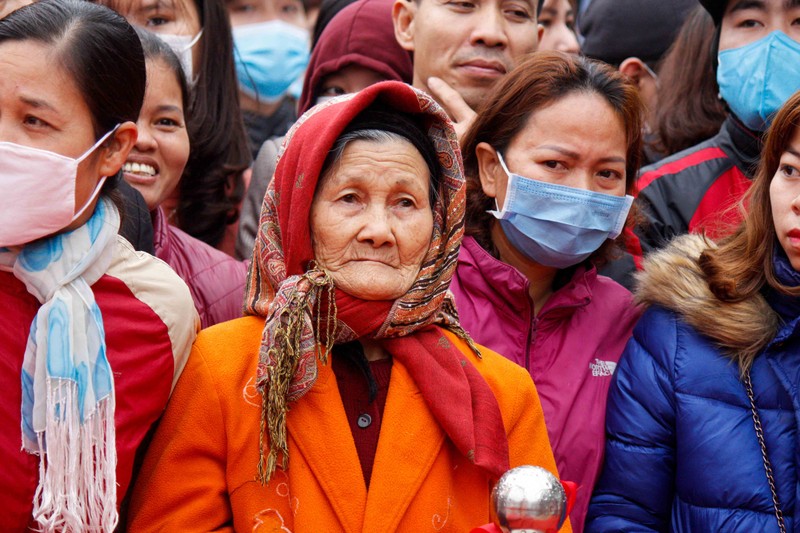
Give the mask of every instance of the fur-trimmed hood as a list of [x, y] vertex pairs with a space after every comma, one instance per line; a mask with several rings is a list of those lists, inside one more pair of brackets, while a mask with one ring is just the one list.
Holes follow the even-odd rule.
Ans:
[[699, 235], [685, 235], [675, 239], [664, 249], [649, 255], [644, 264], [644, 270], [636, 275], [637, 288], [635, 292], [637, 301], [644, 306], [658, 305], [677, 313], [687, 324], [719, 346], [722, 352], [738, 363], [743, 370], [749, 367], [753, 359], [776, 335], [781, 320], [761, 294], [736, 303], [720, 301], [710, 290], [706, 278], [697, 261], [703, 251], [715, 247], [714, 243]]

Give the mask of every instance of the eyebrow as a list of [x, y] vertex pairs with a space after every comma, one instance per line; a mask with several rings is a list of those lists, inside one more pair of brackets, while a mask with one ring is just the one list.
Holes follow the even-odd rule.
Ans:
[[[570, 158], [575, 159], [579, 158], [579, 154], [559, 146], [551, 145], [543, 145], [537, 148], [543, 149], [547, 149], [555, 151], [560, 153]], [[625, 164], [626, 162], [625, 158], [616, 156], [612, 156], [599, 159], [598, 162], [605, 163], [620, 163]]]
[[[766, 12], [766, 3], [762, 0], [739, 0], [738, 2], [734, 3], [730, 9], [729, 13], [733, 13], [739, 11], [750, 9], [758, 9]], [[788, 3], [794, 0], [786, 0]]]
[[791, 147], [787, 147], [785, 151], [794, 156], [798, 158], [800, 158], [800, 152], [799, 152]]
[[173, 112], [178, 113], [182, 115], [183, 114], [183, 110], [179, 107], [174, 105], [160, 105], [157, 107], [157, 111], [164, 112]]
[[138, 11], [143, 12], [161, 11], [165, 9], [174, 7], [174, 2], [165, 0], [153, 0], [149, 1], [145, 1], [141, 6]]
[[20, 100], [24, 103], [32, 107], [39, 109], [44, 109], [49, 111], [57, 115], [61, 115], [56, 108], [47, 102], [43, 100], [24, 96], [20, 96]]

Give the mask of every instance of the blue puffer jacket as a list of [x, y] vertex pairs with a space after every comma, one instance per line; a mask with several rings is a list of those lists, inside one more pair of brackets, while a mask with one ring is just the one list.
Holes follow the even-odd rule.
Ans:
[[639, 322], [617, 368], [609, 396], [606, 422], [607, 438], [604, 469], [591, 501], [586, 531], [779, 532], [761, 452], [745, 388], [740, 378], [738, 360], [755, 357], [751, 372], [754, 394], [788, 532], [800, 529], [797, 513], [800, 444], [797, 431], [800, 420], [800, 335], [797, 318], [784, 324], [762, 295], [734, 304], [723, 304], [712, 295], [694, 259], [704, 245], [699, 237], [687, 236], [648, 259], [637, 296], [650, 307]]

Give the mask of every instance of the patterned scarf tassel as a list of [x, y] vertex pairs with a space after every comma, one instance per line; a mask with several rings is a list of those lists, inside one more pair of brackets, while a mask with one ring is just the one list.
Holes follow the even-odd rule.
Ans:
[[[277, 318], [278, 324], [275, 333], [275, 342], [268, 348], [267, 360], [273, 362], [267, 368], [267, 381], [259, 388], [262, 398], [259, 445], [260, 451], [257, 478], [263, 485], [267, 484], [278, 465], [283, 470], [288, 469], [288, 450], [286, 420], [289, 402], [297, 399], [290, 396], [290, 386], [302, 354], [303, 333], [306, 326], [306, 317], [316, 317], [314, 331], [315, 353], [319, 360], [326, 364], [336, 338], [337, 325], [335, 297], [335, 287], [332, 279], [327, 272], [314, 268], [302, 276], [289, 298], [289, 302]], [[320, 299], [324, 289], [328, 306], [323, 334]], [[269, 449], [265, 458], [265, 436], [269, 433]], [[304, 291], [299, 288], [309, 283], [311, 287]]]
[[64, 416], [75, 411], [78, 400], [78, 388], [76, 383], [70, 380], [50, 379], [47, 386], [47, 431], [38, 433], [39, 481], [33, 500], [33, 517], [44, 532], [100, 532], [113, 531], [118, 523], [116, 483], [106, 481], [115, 479], [117, 459], [116, 455], [114, 418], [115, 404], [113, 393], [99, 403], [97, 409], [81, 424], [78, 416]]

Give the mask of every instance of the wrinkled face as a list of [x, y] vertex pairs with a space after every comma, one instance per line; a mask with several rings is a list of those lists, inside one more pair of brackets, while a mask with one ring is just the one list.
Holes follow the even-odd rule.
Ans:
[[[503, 156], [510, 171], [526, 178], [623, 197], [626, 191], [626, 156], [627, 146], [624, 124], [604, 98], [594, 93], [572, 93], [533, 113], [526, 125], [512, 140]], [[502, 208], [506, 195], [508, 178], [496, 159], [495, 151], [485, 143], [480, 143], [477, 152], [483, 189], [488, 196], [496, 198]]]
[[161, 59], [147, 60], [147, 86], [144, 102], [137, 124], [139, 135], [136, 143], [123, 168], [125, 179], [142, 194], [150, 210], [155, 210], [177, 187], [188, 159], [190, 150], [190, 144], [185, 121], [180, 85], [172, 70]]
[[[49, 151], [72, 158], [80, 157], [95, 144], [96, 140], [91, 113], [72, 76], [61, 67], [51, 46], [28, 40], [18, 41], [8, 41], [0, 45], [0, 138], [0, 142], [8, 142]], [[102, 174], [98, 149], [79, 164], [76, 183], [75, 200], [76, 212], [87, 202], [94, 191]], [[66, 228], [71, 229], [80, 225], [88, 218], [93, 210], [89, 209], [82, 219], [76, 221]], [[0, 191], [4, 180], [0, 175]]]
[[538, 18], [538, 22], [544, 28], [538, 50], [555, 50], [575, 54], [581, 53], [574, 27], [575, 17], [572, 5], [569, 0], [545, 0]]
[[786, 151], [781, 156], [779, 166], [770, 184], [770, 199], [775, 230], [778, 241], [786, 253], [794, 270], [800, 271], [800, 128], [796, 128]]
[[429, 198], [430, 175], [425, 161], [413, 145], [406, 141], [376, 142], [358, 140], [348, 143], [339, 162], [331, 167], [321, 179], [311, 207], [311, 231], [315, 258], [319, 265], [330, 272], [337, 287], [355, 297], [367, 300], [393, 300], [406, 293], [415, 280], [430, 244], [433, 227], [433, 216]]
[[232, 26], [251, 24], [273, 20], [280, 20], [304, 28], [309, 27], [305, 9], [301, 0], [226, 0], [225, 4]]
[[536, 50], [539, 36], [536, 18], [535, 0], [396, 0], [393, 14], [397, 39], [403, 48], [414, 52], [414, 70], [413, 85], [428, 92], [427, 81], [430, 76], [439, 77], [460, 93], [468, 105], [475, 108], [497, 80], [511, 70], [527, 54]]
[[383, 76], [371, 69], [355, 64], [351, 64], [335, 72], [324, 77], [320, 85], [316, 98], [325, 97], [333, 97], [357, 92], [371, 85], [386, 80]]
[[783, 31], [789, 37], [800, 42], [800, 2], [783, 0], [730, 0], [722, 20], [719, 47], [720, 51], [741, 47], [756, 41], [777, 30]]

